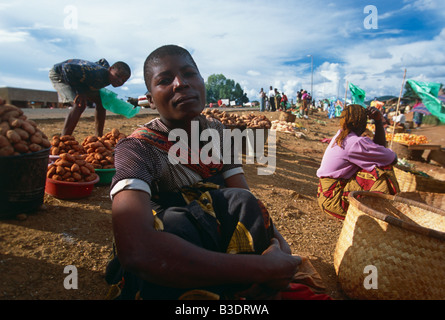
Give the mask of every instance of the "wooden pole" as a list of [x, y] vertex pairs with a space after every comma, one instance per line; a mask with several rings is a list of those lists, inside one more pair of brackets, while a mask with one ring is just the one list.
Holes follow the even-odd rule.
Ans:
[[[400, 103], [401, 97], [403, 91], [406, 74], [406, 69], [405, 69], [401, 88], [400, 92], [396, 109], [396, 117], [397, 117], [399, 110]], [[393, 142], [395, 134], [395, 127], [396, 121], [394, 121], [393, 126], [393, 132], [390, 145], [390, 149], [392, 149]]]

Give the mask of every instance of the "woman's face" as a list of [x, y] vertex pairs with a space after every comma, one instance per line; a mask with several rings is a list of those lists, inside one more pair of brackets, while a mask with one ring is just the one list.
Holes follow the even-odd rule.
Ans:
[[205, 86], [204, 81], [195, 65], [189, 57], [180, 55], [170, 55], [159, 59], [157, 63], [152, 68], [152, 77], [150, 83], [149, 93], [147, 97], [151, 107], [157, 109], [163, 122], [171, 128], [182, 127], [186, 126], [190, 121], [201, 113], [205, 105]]

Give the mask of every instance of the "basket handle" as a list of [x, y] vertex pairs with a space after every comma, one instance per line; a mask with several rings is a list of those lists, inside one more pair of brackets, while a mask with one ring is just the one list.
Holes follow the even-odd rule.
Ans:
[[381, 198], [401, 202], [434, 212], [441, 215], [445, 215], [445, 211], [438, 208], [435, 208], [413, 200], [404, 198], [396, 195], [391, 195], [368, 191], [353, 191], [348, 196], [349, 202], [354, 204], [358, 208], [364, 212], [375, 218], [383, 221], [389, 224], [420, 234], [441, 240], [445, 240], [445, 232], [443, 232], [428, 228], [409, 222], [400, 219], [380, 212], [374, 209], [369, 207], [357, 200], [357, 197], [362, 196]]

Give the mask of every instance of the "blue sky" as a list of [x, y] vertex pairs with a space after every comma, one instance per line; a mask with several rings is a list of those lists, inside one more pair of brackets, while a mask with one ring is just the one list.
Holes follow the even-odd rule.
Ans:
[[[136, 97], [145, 93], [142, 69], [144, 60], [151, 51], [164, 44], [177, 44], [185, 47], [192, 53], [205, 80], [212, 74], [223, 74], [241, 84], [251, 100], [256, 99], [260, 88], [276, 87], [293, 99], [300, 88], [311, 90], [311, 54], [313, 58], [313, 91], [316, 99], [335, 96], [344, 97], [346, 81], [365, 89], [367, 100], [382, 95], [399, 95], [405, 68], [409, 79], [445, 83], [445, 7], [442, 0], [371, 1], [367, 0], [320, 1], [278, 0], [273, 2], [257, 0], [236, 0], [92, 1], [77, 0], [65, 1], [44, 1], [0, 0], [0, 87], [6, 86], [48, 90], [53, 90], [47, 72], [54, 64], [70, 58], [78, 58], [96, 61], [103, 57], [111, 63], [120, 60], [127, 62], [134, 72], [124, 87], [111, 89], [123, 97]], [[372, 10], [364, 10], [371, 5]]]

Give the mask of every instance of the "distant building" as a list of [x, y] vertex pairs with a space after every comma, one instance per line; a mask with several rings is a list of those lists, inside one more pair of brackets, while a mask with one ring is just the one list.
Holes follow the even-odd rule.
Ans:
[[21, 108], [54, 108], [61, 107], [63, 104], [59, 104], [57, 91], [48, 91], [31, 89], [8, 87], [0, 87], [0, 95], [6, 102], [6, 103], [14, 105]]

